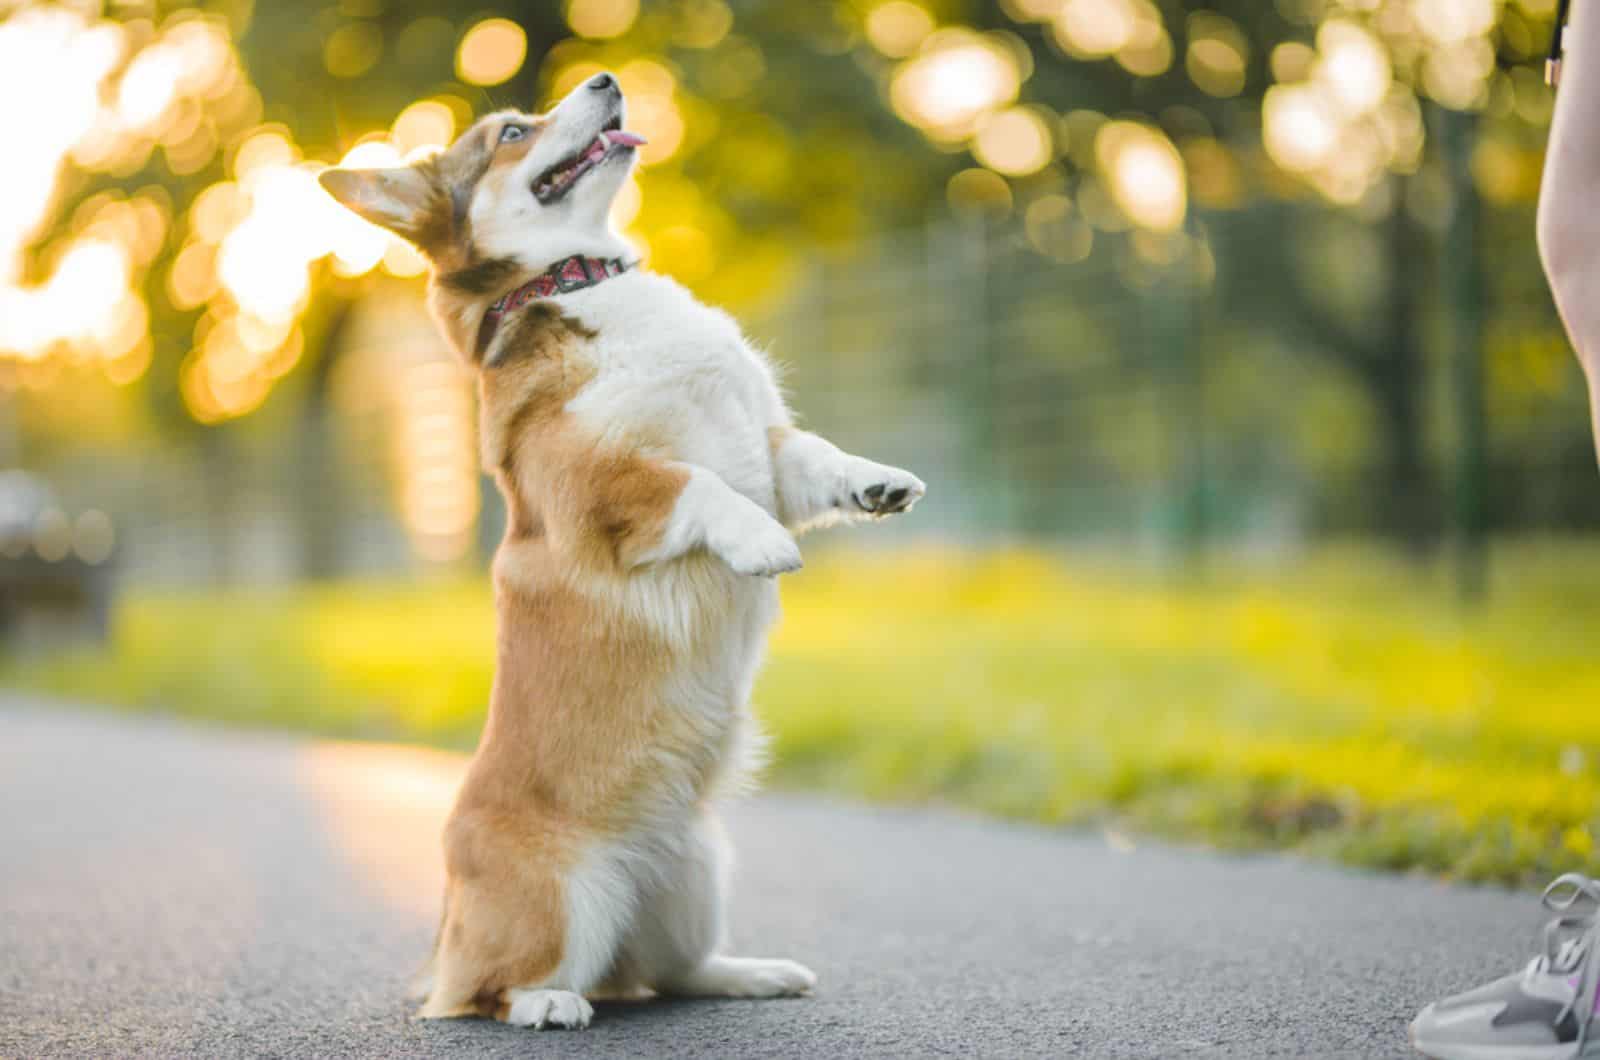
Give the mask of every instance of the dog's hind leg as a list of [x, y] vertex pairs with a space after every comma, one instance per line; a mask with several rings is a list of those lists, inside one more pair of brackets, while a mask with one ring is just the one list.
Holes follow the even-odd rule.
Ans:
[[719, 821], [707, 810], [684, 831], [651, 889], [644, 895], [632, 931], [624, 945], [622, 960], [630, 976], [659, 993], [673, 996], [766, 998], [802, 994], [814, 987], [817, 977], [805, 967], [791, 960], [730, 957], [719, 952], [725, 943], [725, 900], [731, 852]]
[[418, 1015], [423, 1019], [484, 1015], [518, 1026], [580, 1028], [588, 1025], [594, 1012], [584, 996], [604, 979], [614, 964], [622, 930], [632, 920], [636, 888], [606, 844], [567, 857], [562, 844], [540, 836], [536, 826], [499, 827], [469, 818], [450, 822], [445, 845], [452, 875], [434, 967], [433, 989]]

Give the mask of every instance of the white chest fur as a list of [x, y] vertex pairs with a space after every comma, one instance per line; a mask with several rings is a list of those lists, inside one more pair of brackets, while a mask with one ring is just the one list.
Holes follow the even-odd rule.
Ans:
[[781, 414], [771, 369], [763, 356], [752, 348], [729, 315], [700, 303], [674, 280], [639, 271], [560, 298], [562, 308], [598, 334], [585, 351], [594, 360], [595, 378], [568, 404], [568, 410], [602, 441], [654, 449], [660, 456], [703, 466], [772, 513], [777, 508], [766, 430]]

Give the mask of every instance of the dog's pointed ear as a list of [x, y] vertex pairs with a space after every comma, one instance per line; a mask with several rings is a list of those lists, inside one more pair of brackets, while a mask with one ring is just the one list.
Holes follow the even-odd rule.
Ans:
[[422, 235], [432, 228], [432, 215], [439, 203], [434, 184], [419, 166], [412, 165], [391, 168], [371, 169], [329, 168], [319, 174], [319, 183], [334, 199], [368, 221], [390, 230], [415, 243], [422, 244]]

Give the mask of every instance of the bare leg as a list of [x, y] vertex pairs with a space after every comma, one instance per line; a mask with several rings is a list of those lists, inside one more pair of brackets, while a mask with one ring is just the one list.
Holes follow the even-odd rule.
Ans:
[[1550, 286], [1570, 339], [1587, 374], [1590, 390], [1593, 426], [1600, 445], [1600, 212], [1594, 208], [1594, 189], [1600, 181], [1600, 13], [1590, 4], [1574, 4], [1572, 23], [1565, 36], [1566, 52], [1548, 147], [1538, 210], [1539, 247]]

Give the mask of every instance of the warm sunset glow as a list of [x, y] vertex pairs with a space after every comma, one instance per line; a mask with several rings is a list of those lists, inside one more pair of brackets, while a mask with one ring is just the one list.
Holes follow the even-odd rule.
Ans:
[[250, 135], [237, 149], [233, 157], [232, 169], [235, 176], [241, 183], [248, 182], [258, 171], [286, 166], [298, 160], [299, 150], [292, 144], [286, 131], [279, 127], [267, 127]]
[[[1414, 169], [1421, 156], [1424, 137], [1417, 88], [1397, 79], [1391, 55], [1410, 55], [1420, 42], [1420, 89], [1447, 107], [1471, 107], [1481, 103], [1494, 68], [1494, 48], [1485, 35], [1493, 24], [1493, 8], [1484, 0], [1416, 0], [1414, 11], [1452, 20], [1448, 25], [1412, 24], [1387, 15], [1367, 22], [1345, 17], [1330, 18], [1319, 27], [1314, 49], [1299, 43], [1283, 43], [1273, 50], [1270, 66], [1277, 83], [1263, 98], [1263, 146], [1276, 165], [1303, 178], [1333, 203], [1358, 204], [1386, 171]], [[1432, 43], [1416, 40], [1419, 29]], [[1398, 34], [1406, 38], [1402, 43], [1390, 38]]]
[[677, 80], [671, 71], [658, 62], [640, 59], [625, 64], [615, 72], [628, 99], [628, 127], [645, 138], [646, 143], [638, 149], [638, 157], [641, 165], [649, 166], [661, 163], [672, 157], [682, 144], [685, 132], [685, 122], [676, 102]]
[[434, 916], [445, 877], [437, 839], [465, 772], [466, 759], [459, 754], [369, 743], [354, 744], [314, 743], [300, 751], [297, 774], [306, 791], [315, 798], [328, 824], [330, 842], [358, 879], [386, 901], [420, 917]]
[[527, 50], [526, 35], [520, 26], [506, 18], [489, 18], [474, 25], [463, 38], [458, 49], [456, 67], [458, 77], [466, 83], [483, 86], [501, 84], [515, 75], [525, 61]]
[[1296, 41], [1281, 43], [1273, 49], [1270, 58], [1270, 66], [1273, 78], [1279, 82], [1287, 83], [1301, 81], [1310, 77], [1312, 69], [1317, 57], [1315, 50], [1303, 43]]
[[1319, 90], [1309, 85], [1276, 85], [1266, 92], [1263, 105], [1264, 144], [1272, 160], [1287, 170], [1301, 172], [1313, 169], [1327, 158], [1337, 144], [1338, 130], [1331, 108]]
[[967, 31], [949, 30], [936, 33], [925, 42], [921, 53], [898, 68], [891, 85], [891, 101], [902, 118], [935, 135], [943, 137], [967, 136], [983, 115], [1016, 99], [1021, 80], [1015, 57], [1004, 46]]
[[470, 377], [452, 361], [426, 361], [409, 368], [397, 395], [400, 407], [398, 429], [394, 438], [395, 467], [400, 477], [400, 511], [417, 553], [425, 559], [442, 563], [460, 558], [470, 546], [479, 508], [476, 430]]
[[1136, 225], [1157, 232], [1174, 232], [1182, 226], [1186, 212], [1186, 178], [1181, 156], [1164, 134], [1146, 125], [1125, 121], [1111, 121], [1102, 126], [1095, 138], [1095, 154], [1104, 179], [1123, 214]]
[[1422, 75], [1424, 87], [1429, 95], [1447, 106], [1464, 109], [1478, 105], [1487, 89], [1488, 80], [1495, 68], [1495, 50], [1486, 37], [1474, 37], [1431, 50], [1424, 60]]
[[579, 36], [592, 39], [614, 38], [626, 32], [633, 24], [639, 12], [639, 0], [568, 0], [566, 15], [567, 21], [573, 32]]
[[[175, 259], [166, 283], [176, 305], [209, 305], [195, 336], [195, 348], [180, 371], [181, 392], [192, 414], [205, 423], [244, 415], [261, 404], [275, 383], [299, 361], [305, 341], [298, 322], [310, 301], [313, 265], [330, 258], [335, 272], [351, 277], [380, 268], [394, 276], [420, 276], [427, 266], [421, 255], [387, 232], [337, 205], [316, 183], [318, 164], [300, 161], [300, 150], [280, 129], [264, 128], [249, 135], [234, 156], [237, 181], [218, 183], [196, 199], [189, 222], [194, 238]], [[355, 169], [401, 165], [400, 149], [388, 140], [368, 139], [349, 150], [339, 164]], [[446, 127], [437, 105], [404, 112], [395, 125], [415, 136], [435, 136]]]
[[959, 214], [973, 215], [1004, 216], [1011, 211], [1014, 201], [1010, 186], [1005, 179], [990, 170], [975, 167], [963, 170], [953, 175], [947, 183], [946, 194], [951, 208]]
[[[216, 244], [245, 216], [239, 185], [227, 180], [195, 197], [186, 234], [166, 189], [158, 186], [129, 196], [117, 190], [100, 191], [83, 202], [52, 244], [31, 247], [40, 227], [59, 206], [71, 167], [86, 173], [135, 173], [159, 147], [172, 174], [196, 173], [229, 145], [248, 140], [231, 152], [230, 163], [241, 177], [297, 154], [275, 129], [253, 139], [245, 134], [259, 112], [259, 100], [244, 76], [222, 20], [177, 12], [162, 27], [137, 31], [60, 6], [22, 10], [0, 24], [0, 97], [30, 104], [0, 108], [0, 141], [7, 145], [7, 162], [0, 170], [0, 357], [32, 362], [53, 356], [98, 364], [108, 381], [121, 385], [137, 380], [151, 362], [150, 309], [145, 300], [145, 273], [168, 245], [182, 246], [156, 284], [178, 309], [198, 309], [218, 293]], [[44, 267], [31, 284], [18, 283], [25, 252], [40, 252]]]
[[1384, 99], [1393, 78], [1388, 55], [1378, 40], [1363, 27], [1349, 22], [1334, 20], [1324, 24], [1318, 32], [1317, 49], [1320, 56], [1313, 69], [1312, 77], [1327, 89], [1329, 96], [1347, 111], [1360, 114], [1371, 110]]
[[1125, 0], [1069, 0], [1056, 19], [1055, 30], [1058, 41], [1070, 51], [1085, 57], [1098, 57], [1112, 54], [1130, 43], [1136, 28], [1136, 19], [1131, 5]]
[[422, 148], [447, 146], [455, 135], [455, 116], [450, 107], [436, 100], [424, 100], [410, 105], [397, 116], [391, 130], [391, 139], [400, 154], [405, 155]]
[[1047, 22], [1054, 18], [1065, 4], [1067, 0], [1004, 0], [1003, 5], [1007, 13], [1020, 20], [1028, 20], [1040, 22]]
[[867, 17], [865, 25], [868, 38], [879, 52], [893, 58], [902, 58], [911, 54], [935, 28], [935, 21], [925, 8], [908, 0], [891, 0], [872, 9]]
[[1496, 0], [1414, 0], [1412, 5], [1416, 26], [1434, 44], [1446, 46], [1459, 44], [1488, 34], [1494, 27], [1496, 12]]
[[1161, 20], [1160, 12], [1147, 0], [1136, 0], [1134, 5], [1135, 23], [1129, 41], [1115, 53], [1116, 62], [1127, 71], [1141, 77], [1154, 77], [1163, 74], [1171, 67], [1174, 57], [1172, 40]]
[[155, 123], [164, 113], [177, 93], [179, 80], [183, 73], [182, 56], [174, 49], [158, 46], [145, 49], [130, 63], [121, 80], [117, 100], [118, 118], [129, 128], [142, 129]]
[[1021, 176], [1037, 172], [1050, 162], [1054, 150], [1049, 126], [1037, 111], [1026, 107], [1014, 107], [991, 116], [980, 126], [973, 143], [973, 153], [978, 160], [988, 167], [1008, 176]]
[[1236, 96], [1242, 91], [1245, 83], [1246, 59], [1233, 43], [1219, 37], [1202, 37], [1191, 40], [1186, 58], [1186, 69], [1192, 81], [1209, 95], [1221, 98]]

